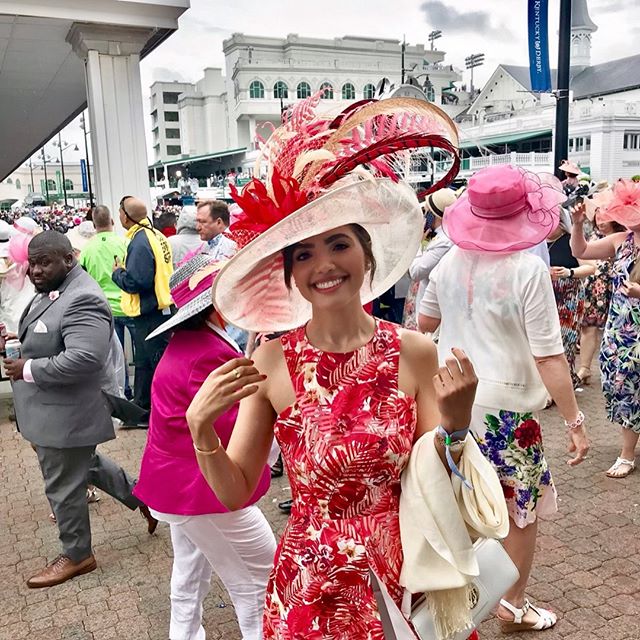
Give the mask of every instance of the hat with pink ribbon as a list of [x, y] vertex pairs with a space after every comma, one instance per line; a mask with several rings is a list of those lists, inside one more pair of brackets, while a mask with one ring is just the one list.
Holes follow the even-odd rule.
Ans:
[[217, 274], [226, 262], [213, 259], [209, 254], [198, 254], [178, 268], [172, 275], [169, 282], [170, 291], [173, 301], [178, 309], [173, 316], [153, 331], [147, 338], [147, 341], [176, 326], [212, 306], [211, 288]]
[[469, 180], [467, 191], [452, 205], [447, 208], [443, 220], [444, 231], [454, 244], [463, 249], [488, 252], [505, 253], [528, 249], [542, 242], [559, 224], [561, 204], [566, 200], [559, 180], [550, 174], [535, 174], [514, 166], [506, 165], [485, 168], [479, 171]]

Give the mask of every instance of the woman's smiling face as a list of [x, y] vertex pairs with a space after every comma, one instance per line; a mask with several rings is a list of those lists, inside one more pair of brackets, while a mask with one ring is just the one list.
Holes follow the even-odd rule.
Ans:
[[297, 287], [304, 298], [317, 308], [341, 307], [359, 295], [366, 273], [369, 269], [362, 244], [349, 224], [306, 239], [292, 247], [292, 268], [291, 273]]

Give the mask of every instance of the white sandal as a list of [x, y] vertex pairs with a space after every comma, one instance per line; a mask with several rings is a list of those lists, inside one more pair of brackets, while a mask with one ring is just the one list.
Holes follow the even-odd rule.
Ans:
[[[605, 472], [606, 476], [612, 478], [617, 479], [621, 479], [626, 477], [630, 474], [635, 470], [635, 460], [630, 460], [618, 457], [612, 467]], [[622, 465], [627, 465], [629, 468], [627, 472], [622, 474], [614, 475], [613, 476], [613, 472], [617, 471]]]
[[[525, 599], [524, 606], [520, 609], [515, 607], [510, 603], [501, 598], [500, 604], [514, 615], [514, 620], [510, 621], [497, 617], [500, 621], [502, 631], [506, 633], [535, 630], [545, 630], [554, 626], [557, 622], [557, 618], [556, 614], [548, 610], [532, 605], [528, 599]], [[538, 615], [538, 619], [535, 624], [523, 622], [523, 618], [530, 609]]]

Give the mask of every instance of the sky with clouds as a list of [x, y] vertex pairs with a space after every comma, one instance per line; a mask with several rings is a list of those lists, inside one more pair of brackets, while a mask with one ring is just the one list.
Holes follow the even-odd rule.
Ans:
[[[183, 80], [193, 82], [200, 78], [205, 67], [224, 67], [222, 41], [235, 32], [284, 38], [289, 32], [309, 37], [330, 38], [351, 35], [403, 39], [412, 44], [427, 43], [427, 35], [431, 30], [440, 29], [444, 35], [437, 43], [439, 49], [446, 52], [446, 62], [463, 70], [465, 57], [473, 53], [485, 53], [485, 66], [475, 70], [474, 84], [481, 85], [500, 63], [527, 65], [527, 0], [361, 0], [324, 0], [317, 2], [294, 0], [235, 0], [231, 3], [220, 0], [191, 0], [191, 8], [180, 17], [180, 29], [141, 62], [143, 96], [147, 99], [150, 84], [156, 80]], [[599, 29], [593, 36], [592, 62], [597, 63], [640, 53], [640, 23], [638, 19], [637, 0], [587, 0], [591, 17]], [[552, 67], [557, 59], [557, 32], [560, 0], [549, 0], [549, 33]], [[71, 142], [81, 141], [81, 134], [75, 122], [62, 134]], [[468, 71], [463, 78], [468, 83]]]

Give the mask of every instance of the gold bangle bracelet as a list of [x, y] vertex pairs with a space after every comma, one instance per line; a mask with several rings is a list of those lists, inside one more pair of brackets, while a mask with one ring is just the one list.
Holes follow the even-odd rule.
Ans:
[[218, 444], [214, 449], [210, 450], [205, 450], [198, 448], [194, 441], [194, 444], [193, 442], [194, 449], [197, 455], [198, 454], [208, 456], [214, 455], [221, 447], [221, 442], [219, 438]]

